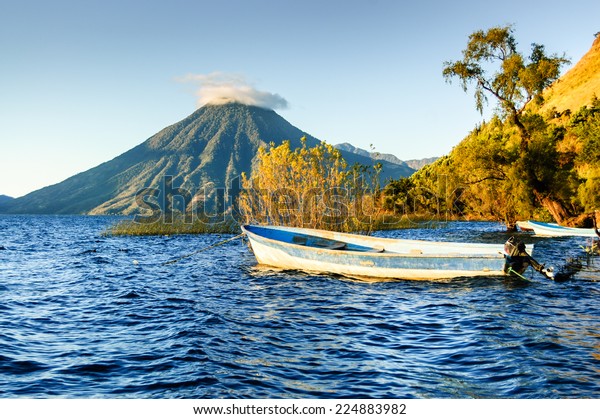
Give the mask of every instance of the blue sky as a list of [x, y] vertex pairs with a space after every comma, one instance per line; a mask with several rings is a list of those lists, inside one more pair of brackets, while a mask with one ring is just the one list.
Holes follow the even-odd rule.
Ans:
[[470, 32], [498, 25], [513, 24], [520, 50], [528, 52], [532, 42], [544, 44], [548, 52], [566, 54], [575, 64], [590, 47], [599, 28], [600, 4], [596, 1], [485, 1], [301, 0], [158, 1], [146, 0], [58, 1], [0, 0], [0, 194], [19, 196], [54, 183], [106, 161], [139, 144], [164, 127], [180, 120], [196, 110], [198, 85], [182, 80], [199, 75], [219, 74], [244, 79], [254, 90], [282, 97], [289, 106], [275, 110], [295, 126], [328, 143], [348, 142], [367, 149], [372, 143], [377, 151], [394, 154], [403, 160], [447, 154], [483, 117], [476, 111], [472, 94], [465, 94], [457, 83], [448, 85], [441, 74], [444, 61], [459, 59]]

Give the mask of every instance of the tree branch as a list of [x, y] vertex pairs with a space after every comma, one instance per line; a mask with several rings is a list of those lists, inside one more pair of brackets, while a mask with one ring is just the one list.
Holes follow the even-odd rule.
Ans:
[[499, 177], [492, 175], [473, 181], [465, 181], [464, 183], [468, 185], [474, 185], [489, 180], [502, 181], [506, 180], [506, 177], [504, 176]]

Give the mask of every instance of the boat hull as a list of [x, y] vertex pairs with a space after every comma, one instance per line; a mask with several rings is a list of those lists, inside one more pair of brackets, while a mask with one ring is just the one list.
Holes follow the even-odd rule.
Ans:
[[[437, 242], [384, 239], [318, 230], [277, 227], [244, 226], [243, 230], [248, 237], [257, 261], [261, 264], [283, 269], [299, 270], [310, 272], [336, 274], [351, 277], [388, 279], [431, 280], [450, 279], [459, 277], [494, 276], [503, 276], [505, 259], [500, 245]], [[303, 234], [321, 237], [349, 244], [348, 248], [361, 247], [366, 250], [345, 250], [313, 247], [293, 243], [288, 235]]]
[[598, 237], [593, 228], [575, 228], [559, 226], [558, 224], [545, 223], [533, 221], [527, 221], [526, 228], [532, 229], [537, 236], [556, 237], [570, 237], [574, 236], [583, 237]]

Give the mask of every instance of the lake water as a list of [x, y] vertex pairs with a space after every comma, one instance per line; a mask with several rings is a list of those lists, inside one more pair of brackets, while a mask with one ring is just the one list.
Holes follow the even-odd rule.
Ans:
[[[164, 267], [160, 264], [232, 236], [104, 237], [102, 232], [115, 222], [115, 218], [75, 216], [0, 216], [0, 397], [25, 398], [339, 398], [600, 398], [600, 257], [582, 260], [581, 270], [565, 281], [555, 282], [528, 271], [529, 281], [510, 278], [459, 279], [451, 282], [404, 281], [365, 283], [329, 276], [259, 269], [247, 245], [239, 239]], [[500, 223], [447, 223], [442, 228], [388, 231], [377, 234], [394, 237], [503, 243], [507, 238]], [[522, 234], [527, 243], [535, 243], [535, 258], [547, 264], [564, 265], [569, 257], [582, 256], [586, 238], [539, 239]]]

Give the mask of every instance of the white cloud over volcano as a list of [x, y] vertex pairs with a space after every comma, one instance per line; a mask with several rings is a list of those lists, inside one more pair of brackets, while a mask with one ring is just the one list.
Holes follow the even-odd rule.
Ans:
[[271, 109], [287, 109], [288, 103], [281, 95], [258, 90], [241, 75], [216, 72], [206, 74], [191, 74], [178, 78], [177, 80], [184, 83], [190, 83], [198, 86], [195, 92], [197, 99], [197, 106], [200, 107], [209, 104], [222, 104], [234, 102]]

